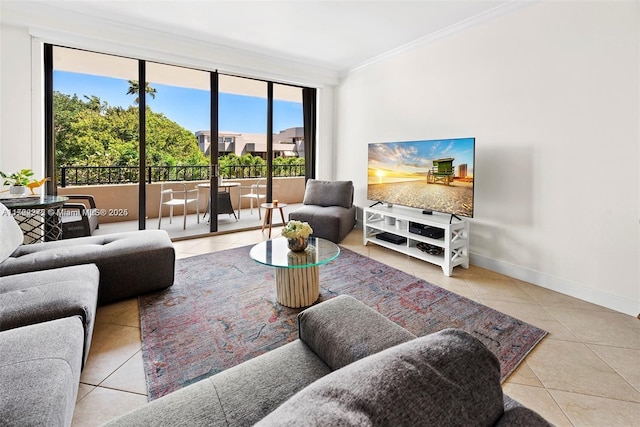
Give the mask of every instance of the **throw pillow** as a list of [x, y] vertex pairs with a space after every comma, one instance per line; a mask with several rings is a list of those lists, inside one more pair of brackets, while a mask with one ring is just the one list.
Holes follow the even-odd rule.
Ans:
[[259, 426], [302, 426], [309, 425], [374, 426], [443, 425], [450, 426], [493, 425], [499, 420], [503, 412], [503, 397], [500, 382], [500, 366], [498, 360], [480, 341], [462, 330], [448, 329], [437, 333], [418, 338], [357, 361], [318, 380], [295, 395], [258, 423]]
[[340, 206], [346, 208], [350, 208], [353, 203], [353, 185], [352, 181], [325, 181], [310, 179], [307, 182], [303, 202], [306, 205], [314, 205], [326, 207], [331, 206]]
[[[320, 304], [308, 308], [298, 314], [299, 338], [333, 371], [341, 368], [353, 362], [398, 344], [406, 342], [416, 338], [416, 336], [370, 307], [347, 295], [339, 295]], [[367, 331], [362, 333], [356, 331]]]

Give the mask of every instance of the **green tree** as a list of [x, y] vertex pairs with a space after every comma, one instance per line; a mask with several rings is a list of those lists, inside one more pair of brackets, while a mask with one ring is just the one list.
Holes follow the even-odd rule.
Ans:
[[[128, 80], [129, 86], [127, 93], [127, 95], [136, 95], [136, 98], [134, 100], [134, 104], [137, 105], [139, 104], [139, 82], [136, 80]], [[157, 90], [151, 87], [148, 82], [145, 82], [145, 87], [144, 89], [145, 93], [150, 95], [154, 100]]]
[[[111, 107], [105, 102], [94, 96], [85, 97], [85, 102], [76, 95], [71, 96], [54, 92], [54, 111], [56, 159], [57, 166], [137, 166], [139, 149], [138, 126], [138, 108], [133, 106], [126, 109], [119, 107]], [[208, 165], [207, 159], [199, 149], [195, 135], [160, 113], [155, 113], [147, 107], [147, 148], [146, 165]]]
[[208, 165], [207, 159], [198, 147], [197, 139], [193, 133], [174, 122], [161, 113], [154, 113], [147, 107], [147, 163], [157, 165]]
[[239, 158], [240, 166], [244, 166], [243, 171], [245, 175], [242, 177], [247, 177], [264, 176], [263, 167], [266, 163], [261, 157], [257, 156], [248, 153]]
[[103, 113], [107, 109], [108, 105], [105, 100], [104, 103], [99, 97], [94, 95], [90, 96], [84, 95], [84, 97], [87, 101], [85, 102], [85, 106], [90, 109], [94, 111], [99, 113]]
[[278, 157], [273, 160], [273, 176], [299, 176], [304, 174], [305, 159], [300, 157]]
[[75, 164], [77, 158], [82, 156], [82, 148], [75, 137], [75, 124], [82, 119], [86, 112], [91, 110], [88, 103], [84, 102], [76, 95], [71, 96], [63, 94], [59, 92], [54, 92], [54, 135], [57, 165], [66, 165]]
[[266, 162], [260, 157], [247, 153], [242, 156], [238, 156], [232, 153], [218, 158], [219, 167], [222, 174], [225, 178], [246, 178], [260, 176], [264, 176]]

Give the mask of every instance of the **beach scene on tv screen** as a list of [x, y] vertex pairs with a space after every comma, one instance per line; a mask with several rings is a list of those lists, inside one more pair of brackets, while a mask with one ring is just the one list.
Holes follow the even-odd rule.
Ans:
[[473, 217], [474, 151], [475, 138], [373, 143], [368, 144], [368, 175], [367, 198], [371, 200], [469, 217]]

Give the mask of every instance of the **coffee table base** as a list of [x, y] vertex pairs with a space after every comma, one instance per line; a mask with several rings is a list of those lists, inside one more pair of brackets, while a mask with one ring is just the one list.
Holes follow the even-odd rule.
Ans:
[[276, 267], [276, 298], [278, 303], [287, 307], [294, 308], [308, 307], [318, 300], [319, 296], [319, 269], [317, 265], [312, 267], [296, 268], [282, 268]]

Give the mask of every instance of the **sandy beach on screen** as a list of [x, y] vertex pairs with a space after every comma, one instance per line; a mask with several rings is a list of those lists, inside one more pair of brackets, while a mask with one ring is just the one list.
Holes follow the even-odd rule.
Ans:
[[405, 182], [382, 184], [368, 184], [368, 199], [373, 200], [414, 207], [422, 209], [427, 208], [439, 212], [443, 212], [470, 217], [473, 211], [473, 183], [456, 181], [449, 185], [439, 184], [429, 184], [425, 181], [411, 181]]

